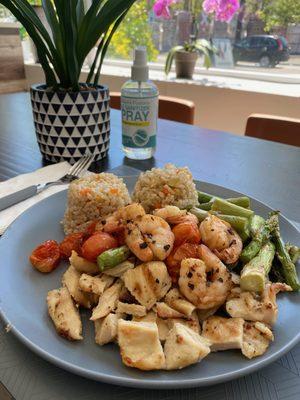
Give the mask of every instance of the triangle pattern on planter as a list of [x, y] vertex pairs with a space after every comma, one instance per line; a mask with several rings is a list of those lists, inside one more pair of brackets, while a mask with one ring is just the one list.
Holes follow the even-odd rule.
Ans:
[[108, 92], [105, 88], [101, 91], [87, 91], [75, 93], [53, 92], [45, 92], [41, 86], [39, 90], [31, 88], [31, 101], [33, 113], [34, 124], [36, 131], [37, 139], [41, 152], [46, 159], [53, 162], [57, 162], [65, 159], [72, 163], [76, 161], [85, 154], [93, 154], [96, 161], [106, 156], [109, 143], [109, 113]]

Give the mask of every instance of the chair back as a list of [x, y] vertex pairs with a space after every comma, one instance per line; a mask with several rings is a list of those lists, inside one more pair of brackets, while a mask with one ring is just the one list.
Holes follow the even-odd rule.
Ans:
[[[159, 118], [190, 124], [194, 124], [195, 105], [192, 101], [171, 97], [163, 96], [159, 96]], [[120, 99], [121, 95], [120, 92], [110, 92], [110, 107], [114, 109], [121, 109], [121, 104]]]
[[248, 117], [245, 133], [245, 136], [249, 136], [262, 139], [273, 141], [296, 146], [300, 146], [300, 119], [295, 119], [278, 116], [269, 115], [261, 114], [253, 114]]

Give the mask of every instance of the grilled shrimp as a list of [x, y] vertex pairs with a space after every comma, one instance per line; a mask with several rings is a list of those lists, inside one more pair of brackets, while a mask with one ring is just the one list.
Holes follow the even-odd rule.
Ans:
[[109, 233], [116, 233], [121, 231], [125, 229], [126, 224], [144, 215], [145, 215], [145, 211], [141, 205], [137, 203], [134, 203], [127, 206], [121, 208], [106, 218], [102, 220], [97, 224], [96, 229], [98, 231], [103, 231]]
[[168, 205], [166, 207], [154, 210], [153, 214], [162, 218], [172, 225], [176, 225], [182, 223], [191, 223], [197, 225], [198, 225], [198, 218], [194, 215], [185, 210], [182, 210], [175, 206]]
[[170, 227], [166, 221], [159, 217], [148, 214], [146, 214], [137, 218], [133, 221], [127, 223], [125, 231], [125, 242], [130, 249], [140, 260], [145, 262], [155, 260], [165, 260], [173, 249], [174, 239], [174, 235], [172, 232]]
[[200, 225], [200, 233], [202, 241], [211, 250], [218, 256], [218, 258], [227, 264], [232, 264], [238, 260], [242, 250], [242, 241], [240, 237], [234, 229], [226, 222], [213, 215], [208, 215]]
[[214, 266], [204, 263], [202, 260], [190, 258], [191, 259], [185, 259], [181, 262], [180, 277], [178, 282], [181, 293], [200, 310], [204, 310], [219, 306], [225, 302], [231, 287], [231, 279], [225, 265], [221, 264], [214, 264]]
[[154, 215], [158, 216], [166, 220], [169, 224], [173, 225], [172, 232], [174, 233], [175, 239], [174, 246], [177, 247], [185, 243], [199, 243], [201, 238], [200, 233], [198, 227], [198, 220], [196, 216], [187, 212], [186, 210], [181, 210], [175, 206], [168, 206], [154, 211]]

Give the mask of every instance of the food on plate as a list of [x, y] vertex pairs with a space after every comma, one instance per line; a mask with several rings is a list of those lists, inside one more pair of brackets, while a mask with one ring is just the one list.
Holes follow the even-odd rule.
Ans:
[[203, 329], [202, 333], [203, 337], [207, 338], [211, 342], [210, 349], [212, 351], [219, 351], [231, 349], [242, 349], [243, 339], [244, 320], [241, 318], [226, 318], [218, 316], [212, 316], [203, 321]]
[[120, 281], [116, 281], [112, 286], [107, 289], [100, 295], [98, 303], [94, 309], [93, 310], [92, 315], [90, 319], [93, 321], [104, 317], [110, 313], [111, 312], [116, 310], [120, 293], [123, 285], [124, 284]]
[[111, 214], [118, 209], [130, 203], [130, 196], [126, 186], [122, 179], [110, 173], [91, 174], [87, 176], [73, 181], [69, 187], [67, 205], [63, 221], [63, 225], [65, 234], [81, 232], [86, 228], [95, 220]]
[[213, 215], [208, 215], [201, 224], [200, 227], [201, 240], [206, 246], [218, 256], [218, 258], [227, 264], [233, 264], [238, 260], [240, 255], [242, 251], [243, 244], [241, 239], [237, 232], [233, 229], [229, 223]]
[[29, 259], [33, 267], [43, 273], [48, 273], [54, 270], [58, 265], [60, 261], [60, 252], [58, 243], [54, 240], [47, 240], [35, 248], [30, 255]]
[[241, 272], [240, 285], [243, 290], [248, 291], [255, 291], [262, 292], [264, 289], [266, 284], [266, 280], [271, 268], [272, 264], [275, 254], [275, 247], [273, 243], [269, 241], [264, 245], [262, 247], [258, 254], [246, 264], [244, 266]]
[[160, 342], [157, 324], [153, 322], [143, 322], [127, 321], [120, 319], [118, 322], [118, 341], [120, 348], [121, 357], [125, 365], [143, 370], [153, 370], [165, 368], [165, 357], [162, 346]]
[[214, 264], [205, 262], [199, 259], [188, 258], [181, 261], [180, 276], [178, 283], [181, 293], [193, 304], [199, 309], [209, 309], [220, 305], [224, 303], [230, 291], [232, 284], [230, 274], [225, 266], [218, 259], [218, 262]]
[[[125, 261], [126, 261], [130, 254], [129, 248], [126, 246], [122, 246], [117, 248], [112, 248], [101, 253], [97, 258], [97, 263], [100, 271], [104, 271], [106, 269], [111, 269], [114, 267], [118, 266]], [[128, 264], [125, 264], [127, 267], [128, 270]], [[120, 271], [120, 266], [119, 268]]]
[[168, 164], [162, 169], [155, 168], [139, 175], [131, 201], [126, 187], [121, 179], [111, 174], [94, 174], [70, 183], [67, 208], [63, 223], [67, 235], [61, 243], [49, 240], [36, 248], [29, 257], [32, 265], [42, 272], [51, 272], [61, 260], [69, 260], [69, 264], [62, 274], [60, 288], [50, 291], [47, 296], [48, 311], [58, 333], [69, 340], [83, 340], [80, 310], [85, 308], [95, 329], [95, 341], [98, 346], [113, 342], [119, 346], [122, 360], [126, 366], [143, 370], [176, 370], [197, 363], [215, 351], [237, 351], [248, 359], [264, 354], [273, 340], [278, 312], [276, 296], [280, 291], [287, 292], [300, 288], [295, 266], [300, 252], [297, 246], [284, 243], [280, 235], [278, 213], [272, 213], [265, 219], [251, 211], [249, 198], [245, 196], [225, 199], [196, 190], [190, 170]]
[[98, 319], [94, 321], [95, 331], [95, 342], [101, 346], [108, 343], [113, 342], [117, 340], [118, 322], [118, 320], [123, 317], [122, 316], [121, 314], [109, 313], [107, 316], [101, 319]]
[[179, 323], [175, 323], [173, 328], [170, 331], [167, 336], [164, 348], [165, 353], [166, 365], [166, 370], [180, 369], [200, 361], [210, 353], [210, 342], [189, 328]]
[[64, 287], [59, 289], [55, 289], [48, 292], [47, 297], [48, 312], [55, 326], [58, 333], [62, 336], [69, 340], [82, 340], [82, 325], [78, 309], [75, 305], [69, 292], [67, 288]]
[[263, 292], [261, 293], [244, 291], [240, 288], [234, 288], [231, 293], [226, 303], [226, 310], [230, 316], [244, 318], [245, 320], [263, 322], [270, 325], [275, 324], [278, 314], [278, 307], [276, 301], [276, 296], [279, 292], [292, 291], [291, 287], [283, 283], [267, 283]]
[[264, 324], [260, 322], [244, 322], [244, 332], [243, 337], [242, 352], [247, 358], [251, 359], [258, 356], [264, 354], [269, 346], [270, 342], [274, 340], [273, 334], [269, 327]]
[[116, 239], [112, 236], [105, 232], [97, 232], [92, 235], [86, 240], [84, 242], [81, 247], [81, 251], [82, 257], [92, 262], [97, 262], [97, 257], [107, 250], [112, 249], [118, 247], [118, 243]]
[[105, 275], [92, 276], [84, 273], [80, 274], [79, 272], [80, 277], [78, 283], [79, 287], [81, 291], [94, 294], [99, 296], [103, 293], [105, 289], [109, 287], [113, 284], [114, 280], [112, 277]]
[[173, 205], [183, 209], [187, 207], [198, 205], [198, 197], [195, 185], [192, 175], [188, 168], [178, 168], [172, 164], [166, 164], [164, 168], [153, 168], [150, 170], [140, 174], [134, 189], [132, 197], [134, 201], [141, 204], [144, 208], [146, 212], [150, 212], [157, 208], [161, 208], [168, 205]]
[[77, 304], [89, 309], [91, 308], [95, 301], [95, 297], [94, 297], [89, 293], [82, 291], [79, 283], [81, 275], [71, 264], [65, 272], [62, 277], [62, 283], [68, 290], [70, 294], [76, 303]]
[[132, 269], [127, 270], [123, 276], [124, 285], [138, 302], [149, 310], [155, 305], [155, 303], [165, 296], [171, 286], [171, 280], [168, 274], [166, 266], [162, 261], [154, 261], [153, 262], [143, 263]]
[[78, 271], [82, 273], [93, 274], [97, 274], [99, 273], [99, 269], [96, 263], [91, 262], [84, 258], [80, 256], [79, 256], [77, 252], [73, 250], [69, 259], [70, 262], [73, 267]]

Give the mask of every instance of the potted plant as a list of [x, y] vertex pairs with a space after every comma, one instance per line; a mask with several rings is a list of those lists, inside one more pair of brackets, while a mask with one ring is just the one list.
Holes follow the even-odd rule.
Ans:
[[165, 72], [167, 76], [171, 69], [174, 58], [175, 58], [175, 65], [176, 77], [179, 78], [192, 79], [197, 59], [200, 54], [204, 54], [204, 64], [207, 69], [211, 66], [211, 58], [212, 54], [216, 52], [216, 48], [208, 41], [204, 39], [199, 39], [197, 40], [188, 42], [181, 46], [176, 46], [171, 49], [168, 54], [166, 59], [165, 66]]
[[[93, 154], [96, 160], [106, 157], [109, 148], [110, 128], [109, 91], [107, 87], [99, 84], [99, 79], [103, 60], [112, 36], [135, 0], [94, 0], [88, 9], [84, 9], [84, 0], [43, 0], [42, 5], [52, 34], [49, 33], [33, 8], [27, 0], [0, 0], [3, 5], [15, 16], [24, 27], [35, 44], [40, 62], [45, 75], [45, 83], [36, 85], [31, 88], [31, 98], [36, 135], [40, 150], [45, 159], [52, 162], [57, 162], [63, 159], [73, 163], [85, 154]], [[86, 81], [81, 83], [80, 78], [81, 69], [87, 56], [96, 44], [97, 50]]]
[[[225, 22], [229, 22], [240, 7], [239, 0], [204, 0], [202, 4], [201, 4], [195, 0], [190, 0], [186, 2], [191, 16], [191, 31], [189, 41], [183, 45], [173, 47], [169, 52], [166, 59], [165, 68], [165, 73], [168, 75], [171, 69], [173, 60], [175, 59], [176, 78], [183, 78], [192, 79], [197, 59], [200, 54], [204, 54], [204, 66], [208, 69], [211, 65], [211, 56], [218, 51], [208, 40], [202, 39], [197, 39], [198, 35], [198, 24], [197, 20], [201, 12], [203, 11], [207, 14], [209, 14], [216, 20]], [[156, 0], [153, 7], [154, 12], [156, 16], [167, 19], [171, 17], [170, 6], [174, 4], [178, 4], [178, 0]]]

